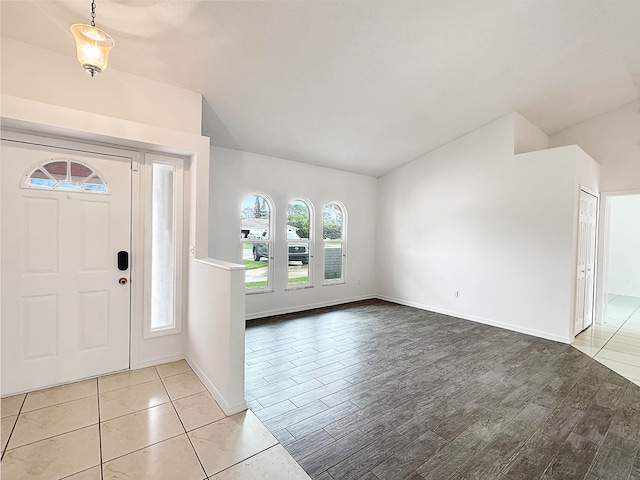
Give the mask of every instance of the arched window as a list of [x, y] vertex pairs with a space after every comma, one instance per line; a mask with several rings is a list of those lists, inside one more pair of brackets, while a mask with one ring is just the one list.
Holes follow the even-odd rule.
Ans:
[[311, 249], [311, 211], [308, 203], [302, 200], [294, 200], [288, 205], [287, 212], [286, 239], [288, 251], [288, 269], [287, 284], [288, 288], [307, 286], [311, 285], [311, 280], [310, 259], [312, 258]]
[[323, 232], [324, 254], [324, 284], [337, 283], [343, 283], [345, 279], [346, 251], [346, 213], [343, 206], [335, 202], [326, 205], [323, 211]]
[[41, 188], [54, 190], [98, 193], [108, 193], [108, 188], [106, 184], [99, 174], [86, 164], [75, 161], [62, 159], [50, 161], [37, 167], [29, 174], [25, 176], [25, 186], [31, 188]]
[[271, 285], [271, 261], [273, 254], [272, 223], [273, 219], [271, 202], [261, 195], [251, 195], [242, 202], [241, 223], [242, 262], [247, 267], [245, 281], [245, 287], [249, 290], [269, 289]]

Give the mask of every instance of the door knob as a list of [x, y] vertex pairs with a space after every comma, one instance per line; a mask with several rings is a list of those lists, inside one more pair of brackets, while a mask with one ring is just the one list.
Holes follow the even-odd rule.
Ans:
[[124, 285], [126, 285], [128, 282], [127, 278], [123, 277], [122, 276], [119, 280], [119, 284]]

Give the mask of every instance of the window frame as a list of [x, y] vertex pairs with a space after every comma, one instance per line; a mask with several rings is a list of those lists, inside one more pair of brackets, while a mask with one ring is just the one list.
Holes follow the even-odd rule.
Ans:
[[[143, 338], [145, 339], [182, 333], [183, 315], [184, 247], [184, 194], [185, 190], [184, 159], [177, 157], [149, 153], [144, 156], [143, 170], [144, 174], [144, 248], [144, 327]], [[151, 306], [153, 274], [152, 269], [152, 249], [153, 185], [153, 164], [171, 165], [175, 167], [173, 182], [173, 254], [174, 283], [173, 288], [174, 299], [173, 306], [173, 324], [165, 327], [152, 327], [152, 310]]]
[[269, 254], [267, 262], [267, 284], [264, 286], [246, 287], [246, 271], [245, 274], [245, 294], [250, 295], [274, 292], [274, 262], [275, 229], [274, 229], [276, 213], [274, 203], [270, 196], [262, 192], [254, 192], [244, 196], [240, 205], [240, 227], [239, 231], [242, 232], [243, 208], [242, 206], [248, 198], [255, 197], [260, 197], [265, 201], [269, 209], [268, 226], [268, 230], [269, 234], [266, 239], [258, 239], [240, 236], [240, 242], [241, 250], [240, 255], [241, 259], [240, 262], [242, 265], [244, 258], [244, 244], [254, 244], [258, 243], [267, 244]]
[[[31, 168], [23, 177], [21, 188], [44, 190], [54, 191], [66, 193], [85, 193], [101, 195], [110, 195], [110, 189], [108, 184], [101, 173], [91, 166], [84, 162], [78, 160], [67, 158], [53, 158]], [[67, 163], [66, 178], [63, 180], [56, 179], [46, 166], [54, 163]], [[91, 174], [85, 177], [83, 182], [74, 181], [72, 175], [72, 164], [77, 164], [89, 170]], [[39, 170], [51, 181], [56, 185], [40, 185], [31, 183], [33, 175]], [[86, 181], [95, 178], [99, 179], [100, 183], [95, 185], [100, 185], [104, 186], [104, 190], [85, 188], [85, 185], [91, 185]], [[72, 184], [77, 188], [69, 188], [64, 185]]]
[[[323, 270], [323, 280], [322, 285], [325, 286], [346, 284], [347, 272], [347, 227], [348, 223], [347, 210], [342, 202], [333, 200], [326, 203], [322, 210], [322, 228], [323, 264], [322, 262]], [[324, 239], [324, 229], [325, 223], [324, 212], [329, 205], [337, 205], [340, 209], [342, 214], [341, 237], [340, 239]], [[337, 279], [326, 279], [326, 247], [327, 243], [340, 243], [341, 247], [341, 277]]]
[[[309, 288], [313, 288], [314, 284], [313, 280], [314, 236], [314, 215], [313, 204], [307, 198], [299, 197], [291, 200], [287, 205], [287, 212], [285, 226], [285, 235], [286, 281], [285, 291], [297, 290]], [[301, 283], [289, 283], [289, 246], [293, 243], [306, 243], [308, 252], [307, 275], [307, 282]], [[307, 239], [289, 239], [287, 234], [289, 225], [288, 220], [288, 213], [290, 205], [295, 202], [303, 203], [306, 206], [308, 214], [308, 227], [309, 231]]]

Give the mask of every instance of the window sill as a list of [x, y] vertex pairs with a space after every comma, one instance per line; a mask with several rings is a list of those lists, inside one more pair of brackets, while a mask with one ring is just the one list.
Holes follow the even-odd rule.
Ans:
[[314, 286], [310, 284], [306, 284], [308, 285], [290, 286], [286, 287], [285, 290], [286, 291], [291, 291], [309, 289], [314, 288]]
[[253, 295], [267, 293], [274, 293], [274, 290], [272, 289], [246, 289], [245, 292], [246, 295]]
[[148, 339], [165, 336], [178, 334], [182, 333], [182, 329], [180, 325], [163, 328], [158, 328], [146, 330], [143, 335], [144, 340]]

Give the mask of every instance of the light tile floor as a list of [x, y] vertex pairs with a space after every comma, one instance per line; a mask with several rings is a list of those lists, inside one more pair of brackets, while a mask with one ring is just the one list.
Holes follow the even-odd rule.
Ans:
[[254, 415], [249, 411], [227, 417], [185, 361], [181, 360], [143, 369], [120, 373], [2, 399], [1, 410], [2, 463], [1, 476], [4, 480], [39, 479], [99, 480], [124, 479], [238, 480], [264, 478], [294, 480], [310, 478]]
[[606, 321], [602, 324], [594, 324], [578, 335], [572, 345], [606, 366], [640, 386], [640, 298], [616, 295], [611, 295], [608, 301]]

